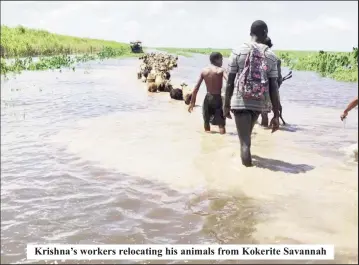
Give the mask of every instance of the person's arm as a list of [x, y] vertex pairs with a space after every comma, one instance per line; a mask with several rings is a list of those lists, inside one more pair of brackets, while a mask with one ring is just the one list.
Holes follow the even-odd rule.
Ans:
[[267, 61], [268, 69], [267, 74], [269, 81], [269, 87], [270, 101], [271, 99], [273, 113], [275, 118], [279, 118], [279, 112], [280, 104], [278, 94], [278, 79], [279, 75], [278, 66], [278, 62], [276, 57], [273, 52], [269, 52], [265, 55], [267, 56]]
[[278, 95], [278, 82], [277, 78], [269, 78], [269, 89], [270, 97], [272, 105], [274, 117], [278, 118], [279, 117], [279, 113], [280, 103]]
[[345, 110], [344, 112], [348, 113], [350, 111], [357, 106], [358, 106], [358, 97], [356, 98], [350, 103], [349, 104]]
[[283, 81], [283, 79], [281, 71], [281, 61], [279, 58], [277, 63], [278, 73], [278, 89], [279, 89]]
[[226, 82], [228, 79], [228, 75], [225, 69], [223, 67], [223, 77]]
[[234, 81], [237, 74], [239, 70], [239, 66], [237, 61], [238, 55], [236, 54], [232, 51], [232, 52], [229, 58], [228, 70], [227, 83], [225, 94], [225, 99], [224, 106], [227, 111], [227, 113], [230, 108], [230, 105], [231, 99], [233, 95], [234, 87]]
[[192, 110], [195, 105], [197, 94], [202, 83], [203, 79], [203, 72], [201, 72], [200, 76], [193, 90], [192, 95], [191, 101], [189, 109], [190, 112], [190, 107]]
[[357, 106], [358, 106], [358, 97], [356, 98], [351, 102], [348, 104], [347, 108], [346, 108], [341, 116], [341, 119], [344, 120], [348, 114], [349, 112], [350, 111]]
[[235, 73], [229, 73], [228, 76], [227, 84], [225, 94], [225, 108], [226, 108], [230, 109], [231, 97], [232, 99], [234, 88], [234, 82], [236, 75]]
[[272, 105], [272, 109], [274, 116], [271, 121], [270, 125], [272, 128], [272, 133], [278, 130], [279, 128], [279, 114], [280, 104], [278, 92], [278, 64], [276, 56], [270, 51], [266, 53], [268, 69], [267, 73], [269, 84], [269, 92], [270, 98]]

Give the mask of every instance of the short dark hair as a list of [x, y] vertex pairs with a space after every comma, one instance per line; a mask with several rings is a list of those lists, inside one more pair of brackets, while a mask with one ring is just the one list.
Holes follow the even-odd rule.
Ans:
[[212, 52], [210, 55], [210, 61], [211, 63], [215, 63], [215, 61], [220, 59], [223, 58], [222, 54], [218, 52]]

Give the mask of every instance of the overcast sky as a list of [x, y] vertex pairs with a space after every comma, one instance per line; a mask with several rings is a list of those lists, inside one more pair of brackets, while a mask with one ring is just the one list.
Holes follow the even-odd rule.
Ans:
[[101, 1], [77, 2], [73, 1], [63, 2], [38, 2], [34, 1], [22, 2], [11, 1], [7, 2], [1, 1], [1, 24], [12, 26], [21, 25], [33, 28], [41, 28], [56, 33], [85, 37], [114, 40], [122, 42], [127, 42], [137, 39], [142, 40], [145, 46], [158, 47], [199, 47], [232, 48], [239, 45], [249, 39], [249, 29], [252, 22], [258, 19], [264, 20], [268, 24], [270, 36], [274, 45], [273, 49], [306, 50], [317, 50], [350, 51], [353, 46], [358, 46], [358, 1], [316, 2], [312, 1], [290, 2], [279, 1], [273, 2], [187, 2], [183, 1], [161, 2], [154, 1], [142, 2], [111, 2]]

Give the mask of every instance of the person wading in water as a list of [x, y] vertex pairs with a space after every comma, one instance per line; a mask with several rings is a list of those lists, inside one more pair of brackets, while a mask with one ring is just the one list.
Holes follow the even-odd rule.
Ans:
[[[280, 87], [283, 81], [283, 78], [281, 72], [281, 61], [278, 57], [277, 59], [277, 63], [278, 77], [277, 79], [278, 83], [278, 98], [280, 106], [279, 107], [279, 111], [281, 111], [280, 97], [279, 90]], [[268, 127], [269, 124], [268, 113], [270, 113], [270, 110], [266, 111], [261, 113], [261, 126], [266, 127]], [[265, 43], [263, 44], [265, 44], [271, 49], [273, 46], [271, 39], [272, 38], [267, 37]]]
[[268, 31], [268, 27], [264, 21], [258, 20], [251, 25], [250, 33], [252, 41], [243, 45], [238, 49], [233, 50], [229, 59], [228, 76], [225, 98], [224, 115], [229, 118], [231, 110], [234, 115], [241, 147], [241, 154], [242, 164], [248, 167], [252, 166], [252, 160], [250, 148], [251, 146], [251, 134], [259, 115], [263, 112], [270, 110], [272, 104], [274, 116], [269, 124], [272, 128], [272, 133], [278, 130], [279, 126], [279, 113], [277, 57], [265, 44]]
[[221, 134], [225, 134], [225, 119], [223, 111], [223, 103], [221, 93], [222, 88], [223, 84], [223, 78], [227, 78], [225, 71], [222, 67], [223, 61], [223, 57], [221, 53], [217, 52], [213, 52], [210, 56], [211, 65], [203, 69], [197, 82], [194, 88], [192, 96], [190, 105], [188, 109], [189, 112], [192, 112], [196, 101], [196, 97], [202, 82], [204, 80], [206, 85], [207, 91], [203, 104], [203, 108], [204, 130], [209, 133], [210, 130], [210, 124], [219, 126], [219, 130]]

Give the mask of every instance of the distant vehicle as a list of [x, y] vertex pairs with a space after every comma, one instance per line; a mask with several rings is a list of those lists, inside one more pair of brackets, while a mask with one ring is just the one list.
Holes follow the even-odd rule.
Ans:
[[130, 46], [133, 53], [142, 53], [143, 51], [142, 46], [142, 42], [140, 41], [136, 41], [134, 42], [130, 42]]

